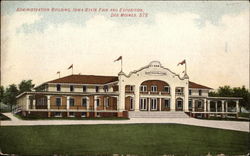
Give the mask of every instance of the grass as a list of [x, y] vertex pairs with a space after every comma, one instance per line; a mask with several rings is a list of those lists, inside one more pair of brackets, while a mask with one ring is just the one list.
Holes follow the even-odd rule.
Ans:
[[12, 153], [26, 155], [41, 155], [64, 154], [77, 155], [81, 154], [90, 155], [101, 155], [124, 154], [147, 155], [161, 155], [165, 154], [170, 155], [205, 155], [209, 153], [214, 154], [222, 153], [232, 155], [241, 154], [245, 154], [249, 152], [249, 134], [246, 132], [242, 132], [192, 126], [173, 124], [137, 124], [125, 125], [88, 125], [54, 126], [38, 126], [0, 127], [0, 146], [3, 153]]
[[116, 117], [95, 117], [87, 118], [81, 117], [83, 118], [71, 117], [54, 117], [46, 118], [33, 115], [35, 116], [23, 116], [19, 114], [15, 114], [14, 116], [20, 119], [25, 120], [129, 120], [129, 118], [119, 117], [120, 118]]
[[11, 119], [6, 116], [0, 113], [0, 120], [9, 120]]

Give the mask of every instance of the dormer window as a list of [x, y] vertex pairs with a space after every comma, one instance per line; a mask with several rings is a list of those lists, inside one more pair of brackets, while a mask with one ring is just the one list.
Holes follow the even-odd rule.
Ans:
[[61, 86], [62, 85], [58, 84], [56, 85], [57, 91], [61, 91]]
[[74, 90], [74, 86], [72, 85], [70, 85], [70, 91], [73, 92]]
[[104, 92], [108, 92], [108, 86], [106, 85], [104, 85], [103, 90], [104, 88]]
[[86, 92], [87, 91], [87, 87], [85, 86], [83, 86], [83, 92]]
[[202, 96], [202, 90], [199, 90], [199, 96]]
[[189, 95], [192, 95], [192, 91], [193, 90], [189, 89]]
[[97, 86], [95, 88], [97, 93], [98, 91], [99, 93], [99, 86]]

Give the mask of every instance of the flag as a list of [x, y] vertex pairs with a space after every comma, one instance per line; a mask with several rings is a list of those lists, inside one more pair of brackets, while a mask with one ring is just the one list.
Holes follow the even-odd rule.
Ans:
[[73, 63], [72, 65], [67, 68], [69, 69], [73, 68]]
[[121, 56], [115, 60], [113, 61], [115, 62], [121, 60], [122, 60], [122, 56]]
[[58, 71], [57, 74], [60, 74], [60, 71]]
[[181, 72], [184, 73], [185, 73], [185, 71]]
[[185, 58], [183, 61], [178, 63], [177, 66], [180, 64], [181, 65], [182, 65], [186, 63]]

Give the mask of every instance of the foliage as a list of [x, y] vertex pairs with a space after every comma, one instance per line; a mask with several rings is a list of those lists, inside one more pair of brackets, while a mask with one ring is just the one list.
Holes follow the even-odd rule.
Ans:
[[3, 86], [0, 86], [0, 103], [3, 102], [4, 94], [5, 91]]
[[12, 153], [22, 155], [66, 155], [70, 153], [72, 155], [111, 155], [115, 154], [124, 155], [176, 155], [190, 155], [188, 156], [207, 155], [209, 152], [213, 155], [223, 153], [226, 155], [235, 155], [246, 154], [249, 149], [249, 138], [247, 132], [243, 132], [201, 127], [173, 124], [131, 124], [125, 125], [116, 124], [112, 125], [90, 125], [40, 126], [16, 126], [2, 127], [0, 130], [0, 147], [4, 153]]
[[34, 86], [36, 85], [32, 84], [32, 80], [23, 80], [23, 82], [22, 80], [18, 86], [19, 90], [19, 94], [23, 93], [24, 92], [30, 91], [33, 90], [31, 89], [35, 87]]
[[15, 105], [16, 105], [16, 97], [18, 94], [18, 90], [16, 85], [15, 84], [11, 84], [11, 86], [10, 84], [8, 88], [7, 86], [5, 93], [4, 94], [3, 102], [11, 106], [11, 108], [12, 110], [12, 106]]
[[209, 96], [217, 97], [215, 96], [224, 97], [239, 97], [243, 98], [239, 101], [239, 106], [242, 107], [242, 106], [248, 109], [250, 108], [249, 103], [250, 105], [250, 94], [249, 90], [246, 89], [245, 86], [240, 87], [236, 87], [232, 88], [229, 86], [222, 86], [224, 87], [219, 87], [218, 91], [216, 92], [211, 92], [210, 91]]

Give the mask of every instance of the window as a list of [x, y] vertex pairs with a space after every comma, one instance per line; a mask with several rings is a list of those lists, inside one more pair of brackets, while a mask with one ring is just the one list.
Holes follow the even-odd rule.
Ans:
[[170, 108], [170, 100], [168, 99], [164, 99], [164, 102], [165, 108]]
[[75, 113], [73, 112], [69, 112], [69, 117], [75, 117]]
[[73, 92], [74, 90], [74, 86], [72, 85], [70, 85], [70, 91]]
[[180, 108], [181, 110], [182, 106], [182, 100], [177, 100], [177, 108]]
[[98, 99], [100, 98], [96, 99], [96, 106], [99, 107], [100, 103], [100, 99]]
[[145, 98], [141, 98], [140, 101], [140, 109], [142, 110], [146, 110], [147, 108], [147, 99]]
[[62, 113], [60, 112], [55, 112], [55, 115], [53, 116], [57, 117], [61, 117], [62, 115]]
[[81, 115], [81, 117], [86, 117], [86, 112], [82, 112]]
[[96, 86], [95, 90], [96, 88], [96, 92], [99, 92], [99, 86]]
[[61, 106], [61, 99], [62, 98], [58, 97], [56, 99], [56, 106]]
[[170, 90], [169, 86], [164, 86], [164, 92], [165, 92], [169, 93], [170, 91]]
[[199, 96], [202, 96], [202, 90], [199, 90]]
[[134, 91], [134, 86], [130, 86], [130, 90], [131, 92]]
[[106, 85], [104, 85], [103, 90], [104, 88], [104, 92], [108, 92], [108, 86]]
[[192, 100], [189, 100], [189, 109], [193, 108], [192, 107]]
[[57, 91], [61, 91], [61, 86], [62, 85], [58, 84], [56, 85]]
[[86, 92], [87, 91], [87, 87], [85, 86], [83, 86], [83, 92]]
[[147, 86], [146, 85], [142, 85], [141, 87], [140, 85], [140, 91], [143, 92], [147, 92]]
[[109, 107], [109, 98], [107, 96], [104, 101], [105, 103], [104, 102], [105, 107]]
[[69, 101], [70, 106], [74, 106], [74, 101], [75, 103], [74, 98], [70, 98]]
[[156, 110], [157, 108], [157, 100], [158, 99], [154, 98], [152, 99], [151, 100], [151, 110]]
[[131, 96], [130, 101], [130, 110], [133, 110], [134, 109], [133, 102], [133, 98]]
[[193, 90], [189, 89], [189, 95], [192, 95], [192, 91]]
[[157, 87], [158, 86], [154, 85], [152, 86], [151, 87], [151, 91], [153, 92], [157, 92]]
[[202, 103], [203, 102], [199, 101], [198, 100], [197, 105], [198, 108], [202, 108]]
[[85, 98], [82, 98], [82, 105], [83, 107], [87, 107], [87, 99], [88, 101], [87, 97], [83, 97]]

